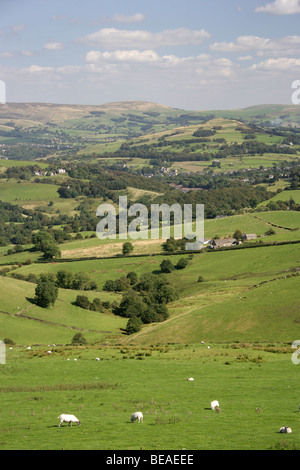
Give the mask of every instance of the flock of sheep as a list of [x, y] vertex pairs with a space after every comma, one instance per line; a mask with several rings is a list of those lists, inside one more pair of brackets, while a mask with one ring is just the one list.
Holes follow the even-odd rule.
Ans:
[[[73, 422], [79, 425], [81, 424], [79, 420], [76, 416], [69, 414], [62, 414], [57, 418], [60, 419], [59, 427], [64, 422], [68, 423], [67, 424], [72, 426]], [[142, 412], [138, 411], [131, 414], [131, 422], [139, 421], [137, 422], [139, 423], [143, 423], [143, 416]], [[219, 400], [213, 400], [210, 404], [210, 409], [213, 410], [220, 410]], [[290, 427], [289, 426], [285, 426], [280, 428], [279, 433], [292, 433], [292, 431]], [[190, 377], [186, 379], [188, 380], [186, 381], [194, 381], [194, 377]], [[299, 411], [300, 409], [300, 404], [299, 406]]]
[[[79, 425], [81, 424], [79, 420], [76, 416], [69, 414], [62, 414], [57, 418], [60, 419], [59, 427], [64, 422], [68, 423], [67, 424], [72, 426], [73, 422]], [[143, 416], [142, 412], [136, 411], [138, 412], [134, 412], [131, 416], [131, 422], [135, 422], [137, 419], [138, 423], [143, 423]], [[218, 400], [215, 400], [210, 403], [210, 408], [213, 410], [218, 410], [220, 409]], [[280, 428], [279, 433], [292, 433], [292, 429], [288, 426], [285, 426]], [[194, 381], [194, 377], [189, 377], [185, 380], [190, 381]], [[52, 351], [46, 351], [49, 355]], [[28, 347], [26, 348], [29, 350], [32, 348]], [[97, 358], [95, 359], [98, 361], [101, 359]], [[299, 412], [300, 410], [300, 404], [299, 406]], [[73, 359], [76, 360], [78, 359]]]

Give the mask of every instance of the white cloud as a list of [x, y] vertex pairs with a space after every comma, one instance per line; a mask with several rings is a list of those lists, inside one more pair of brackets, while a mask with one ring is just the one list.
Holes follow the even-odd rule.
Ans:
[[62, 43], [55, 41], [51, 41], [45, 44], [44, 44], [43, 48], [47, 50], [60, 50], [64, 48], [64, 45]]
[[40, 73], [47, 72], [47, 73], [55, 71], [53, 67], [44, 67], [36, 65], [31, 65], [29, 68], [23, 69], [23, 71], [33, 73]]
[[136, 14], [130, 16], [121, 14], [117, 14], [113, 16], [112, 20], [117, 22], [124, 23], [134, 23], [144, 21], [145, 17], [146, 16], [140, 13], [136, 13]]
[[[86, 55], [86, 71], [94, 73], [102, 73], [105, 67], [110, 66], [109, 70], [110, 74], [130, 73], [130, 77], [126, 80], [131, 80], [135, 77], [139, 76], [143, 77], [150, 76], [160, 76], [162, 81], [166, 80], [166, 76], [172, 82], [182, 76], [182, 80], [193, 80], [200, 76], [204, 79], [208, 78], [212, 80], [232, 76], [238, 67], [229, 58], [214, 58], [207, 54], [203, 54], [193, 57], [178, 57], [174, 55], [164, 55], [160, 56], [154, 51], [149, 49], [147, 50], [118, 50], [111, 52], [89, 51]], [[140, 64], [139, 70], [135, 65]]]
[[33, 56], [34, 54], [32, 51], [24, 50], [22, 52], [21, 50], [21, 54], [22, 56], [26, 56], [30, 57], [28, 56]]
[[300, 71], [300, 59], [291, 58], [287, 58], [283, 57], [285, 58], [269, 59], [267, 60], [251, 66], [251, 70], [266, 71], [274, 72], [277, 71]]
[[236, 59], [240, 61], [245, 61], [252, 60], [253, 58], [252, 56], [248, 55], [246, 56], [241, 56]]
[[159, 60], [159, 56], [152, 50], [146, 50], [142, 51], [136, 50], [118, 50], [111, 52], [89, 51], [86, 55], [86, 61], [89, 63], [99, 63], [104, 61], [119, 62], [150, 62]]
[[67, 66], [63, 66], [56, 68], [56, 70], [58, 73], [71, 74], [77, 73], [81, 71], [82, 67], [78, 66], [70, 65], [65, 65]]
[[15, 54], [14, 53], [10, 51], [5, 51], [7, 52], [0, 53], [0, 58], [11, 58], [15, 56]]
[[288, 36], [276, 39], [271, 39], [251, 35], [247, 36], [240, 36], [233, 42], [217, 42], [211, 45], [210, 44], [210, 49], [215, 51], [230, 52], [256, 51], [261, 55], [274, 55], [272, 56], [293, 55], [299, 53], [300, 43], [300, 36]]
[[274, 2], [266, 4], [265, 6], [261, 7], [257, 7], [254, 12], [262, 12], [269, 13], [275, 15], [282, 15], [299, 14], [300, 12], [300, 0], [275, 0]]
[[210, 37], [209, 33], [203, 29], [195, 31], [185, 28], [180, 28], [173, 30], [165, 30], [161, 32], [155, 33], [143, 30], [121, 30], [113, 28], [103, 28], [96, 32], [79, 39], [79, 41], [91, 46], [104, 47], [111, 49], [124, 48], [136, 48], [137, 46], [141, 48], [153, 48], [161, 46], [194, 45], [199, 45], [206, 39]]
[[141, 13], [137, 13], [132, 15], [116, 14], [114, 16], [110, 17], [106, 16], [102, 16], [99, 18], [95, 20], [90, 23], [91, 25], [95, 25], [113, 23], [125, 23], [123, 24], [136, 23], [141, 22], [145, 20], [145, 15]]

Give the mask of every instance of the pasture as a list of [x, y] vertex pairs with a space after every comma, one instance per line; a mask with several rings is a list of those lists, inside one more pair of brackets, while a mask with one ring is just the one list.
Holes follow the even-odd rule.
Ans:
[[[1, 437], [0, 446], [2, 450], [222, 450], [249, 450], [300, 449], [299, 396], [298, 365], [293, 365], [290, 344], [266, 344], [210, 343], [210, 350], [206, 344], [176, 345], [170, 344], [141, 347], [108, 346], [84, 347], [36, 346], [30, 351], [20, 347], [7, 348], [7, 363], [0, 366], [2, 404], [0, 414]], [[64, 423], [60, 428], [57, 417], [62, 413], [72, 413], [80, 419], [82, 425], [69, 427]], [[138, 410], [142, 411], [144, 418], [143, 424], [129, 422], [131, 413]], [[210, 410], [210, 402], [216, 398], [221, 403], [219, 412]], [[292, 434], [279, 434], [279, 428], [286, 425], [292, 428]], [[193, 375], [194, 383], [185, 379]]]
[[[19, 268], [0, 278], [1, 288], [1, 329], [3, 337], [11, 338], [18, 344], [32, 343], [30, 344], [69, 343], [74, 333], [72, 329], [83, 330], [89, 344], [113, 338], [123, 343], [146, 344], [173, 342], [182, 344], [190, 342], [197, 343], [205, 336], [205, 340], [216, 341], [248, 341], [292, 341], [291, 334], [300, 336], [299, 308], [298, 292], [299, 288], [299, 277], [297, 273], [299, 266], [299, 244], [284, 245], [201, 253], [192, 256], [179, 254], [168, 257], [174, 265], [184, 256], [190, 261], [184, 270], [176, 270], [166, 275], [169, 282], [176, 290], [179, 298], [168, 304], [170, 317], [165, 322], [143, 325], [141, 331], [134, 335], [127, 336], [121, 333], [126, 324], [126, 319], [110, 314], [97, 313], [81, 309], [73, 304], [79, 293], [89, 296], [90, 301], [96, 297], [104, 301], [120, 301], [122, 294], [101, 291], [105, 281], [109, 279], [115, 280], [133, 271], [140, 277], [146, 273], [160, 274], [160, 263], [167, 257], [163, 255], [138, 257], [115, 258], [49, 263], [33, 263]], [[62, 269], [74, 273], [87, 273], [97, 284], [97, 290], [89, 291], [82, 291], [59, 289], [59, 294], [55, 306], [48, 309], [40, 308], [33, 303], [35, 284], [11, 278], [13, 272], [25, 275], [46, 273], [56, 273]], [[14, 289], [14, 296], [6, 295]], [[20, 311], [24, 311], [25, 317], [20, 316]], [[201, 275], [203, 282], [198, 282]]]
[[58, 186], [50, 184], [37, 183], [27, 182], [21, 182], [23, 183], [2, 180], [0, 183], [0, 200], [7, 202], [13, 203], [17, 201], [18, 204], [27, 203], [28, 201], [32, 201], [32, 203], [36, 201], [46, 201], [48, 202], [59, 197], [57, 192]]

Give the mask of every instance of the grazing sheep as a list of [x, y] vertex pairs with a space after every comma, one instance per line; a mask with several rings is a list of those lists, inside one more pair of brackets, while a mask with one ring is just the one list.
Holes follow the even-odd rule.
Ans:
[[210, 403], [210, 407], [212, 410], [216, 410], [214, 409], [219, 408], [219, 402], [216, 400], [215, 400]]
[[194, 378], [193, 377], [189, 377], [188, 379], [187, 377], [187, 381], [194, 381]]
[[142, 422], [143, 424], [143, 414], [140, 412], [136, 412], [131, 415], [131, 422], [135, 422], [133, 421], [138, 420], [138, 423]]
[[286, 426], [285, 427], [281, 427], [279, 431], [281, 433], [292, 433], [292, 431], [290, 427]]
[[59, 426], [64, 422], [68, 423], [68, 426], [70, 423], [72, 427], [72, 423], [78, 423], [76, 424], [80, 425], [80, 421], [73, 415], [69, 414], [62, 414], [57, 418], [61, 420], [60, 421]]

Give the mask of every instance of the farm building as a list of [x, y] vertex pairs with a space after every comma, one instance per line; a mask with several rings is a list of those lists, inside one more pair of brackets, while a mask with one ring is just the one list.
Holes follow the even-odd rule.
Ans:
[[242, 237], [243, 240], [252, 240], [257, 238], [256, 234], [255, 233], [251, 234], [247, 233], [244, 233]]
[[221, 239], [214, 239], [211, 244], [210, 247], [214, 249], [214, 248], [227, 247], [236, 244], [236, 239], [234, 238], [225, 238]]

